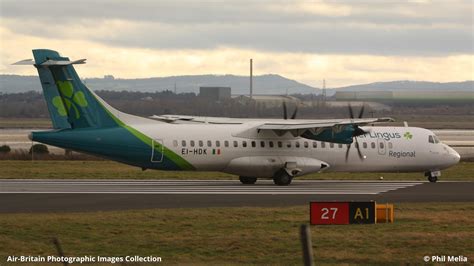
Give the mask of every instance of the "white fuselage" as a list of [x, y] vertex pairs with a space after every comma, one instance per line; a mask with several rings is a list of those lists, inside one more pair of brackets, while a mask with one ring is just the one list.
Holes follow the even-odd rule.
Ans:
[[[279, 137], [271, 131], [259, 132], [252, 130], [257, 122], [250, 121], [242, 124], [227, 124], [223, 125], [209, 124], [170, 124], [166, 123], [148, 124], [136, 124], [132, 126], [172, 150], [192, 164], [199, 171], [220, 171], [245, 176], [270, 177], [287, 163], [292, 163], [294, 168], [299, 170], [296, 176], [321, 171], [380, 172], [394, 172], [437, 171], [451, 166], [459, 162], [459, 154], [444, 143], [429, 142], [430, 135], [434, 137], [434, 133], [426, 129], [411, 127], [362, 127], [370, 133], [358, 137], [361, 152], [365, 158], [360, 159], [353, 142], [346, 161], [347, 145], [327, 142], [315, 141], [299, 137], [294, 137], [289, 133]], [[321, 162], [325, 167], [321, 168]]]

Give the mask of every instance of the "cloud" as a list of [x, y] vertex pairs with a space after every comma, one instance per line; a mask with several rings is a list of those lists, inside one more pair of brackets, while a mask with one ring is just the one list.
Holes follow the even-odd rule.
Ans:
[[27, 35], [84, 40], [90, 40], [111, 46], [170, 50], [191, 49], [215, 49], [221, 47], [231, 47], [264, 51], [318, 53], [430, 56], [472, 53], [474, 42], [474, 35], [472, 29], [472, 5], [470, 1], [408, 2], [353, 1], [349, 2], [297, 1], [158, 1], [113, 1], [107, 0], [97, 1], [75, 2], [51, 0], [43, 1], [18, 1], [4, 0], [2, 7], [2, 23], [12, 31]]
[[31, 57], [31, 49], [38, 48], [45, 48], [56, 49], [63, 55], [73, 59], [88, 58], [87, 65], [76, 66], [81, 77], [100, 77], [107, 74], [111, 74], [117, 77], [132, 78], [181, 75], [192, 74], [227, 74], [248, 75], [248, 58], [254, 58], [254, 74], [276, 73], [317, 87], [321, 86], [322, 79], [326, 79], [329, 87], [333, 87], [378, 81], [401, 80], [427, 80], [443, 82], [474, 79], [473, 74], [474, 55], [469, 54], [450, 56], [415, 57], [364, 55], [328, 54], [301, 53], [262, 51], [230, 47], [220, 47], [214, 50], [198, 49], [168, 50], [158, 50], [139, 48], [116, 47], [89, 41], [67, 40], [53, 40], [46, 38], [19, 35], [0, 28], [0, 35], [3, 40], [4, 49], [0, 50], [0, 72], [21, 74], [36, 75], [35, 69], [27, 66], [13, 66], [9, 64], [19, 60]]
[[257, 73], [277, 73], [314, 86], [320, 86], [321, 80], [326, 77], [329, 87], [376, 81], [403, 79], [446, 81], [473, 79], [473, 52], [474, 42], [472, 2], [459, 0], [447, 1], [262, 1], [222, 1], [218, 0], [194, 1], [99, 0], [71, 1], [47, 0], [38, 1], [26, 0], [0, 0], [1, 23], [0, 28], [0, 73], [12, 73], [35, 74], [35, 70], [9, 66], [11, 62], [31, 57], [31, 48], [48, 48], [55, 49], [72, 58], [89, 58], [89, 65], [80, 68], [80, 73], [85, 77], [95, 77], [110, 74], [120, 77], [140, 77], [214, 73], [219, 74], [248, 74], [248, 58], [255, 58], [255, 69]]

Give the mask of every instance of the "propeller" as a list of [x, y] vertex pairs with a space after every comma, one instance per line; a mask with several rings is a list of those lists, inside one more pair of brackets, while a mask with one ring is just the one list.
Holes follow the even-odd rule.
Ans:
[[[288, 119], [287, 108], [286, 103], [287, 102], [283, 101], [283, 117], [286, 121]], [[295, 119], [297, 114], [298, 108], [297, 104], [295, 108], [295, 109], [290, 118], [291, 119]]]
[[[362, 129], [357, 125], [353, 125], [354, 129], [353, 136], [354, 141], [355, 139], [355, 146], [357, 150], [359, 158], [364, 161], [365, 157], [361, 152], [357, 137], [358, 136], [364, 135], [368, 133]], [[354, 120], [354, 113], [351, 105], [349, 104], [348, 106], [350, 118]], [[352, 144], [348, 144], [345, 156], [346, 163], [348, 160], [349, 152], [351, 148]], [[364, 113], [365, 107], [363, 104], [358, 114], [358, 118], [362, 118]]]

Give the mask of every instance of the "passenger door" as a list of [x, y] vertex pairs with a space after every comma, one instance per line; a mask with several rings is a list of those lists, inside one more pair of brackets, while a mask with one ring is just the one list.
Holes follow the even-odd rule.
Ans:
[[151, 159], [151, 162], [156, 163], [161, 163], [163, 160], [163, 150], [164, 152], [163, 140], [161, 139], [152, 139]]

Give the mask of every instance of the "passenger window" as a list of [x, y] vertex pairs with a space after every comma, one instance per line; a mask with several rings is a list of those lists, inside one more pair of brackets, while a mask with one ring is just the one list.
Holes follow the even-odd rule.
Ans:
[[295, 143], [295, 147], [298, 148], [300, 148], [300, 144], [297, 140]]
[[176, 147], [178, 146], [178, 141], [177, 140], [173, 140], [173, 146]]
[[274, 145], [273, 141], [269, 141], [269, 147], [272, 148], [274, 147]]
[[212, 143], [209, 139], [207, 142], [207, 146], [210, 147], [212, 146]]
[[357, 148], [359, 148], [359, 146], [358, 142], [354, 142], [354, 146]]
[[182, 140], [182, 146], [185, 147], [186, 147], [186, 141], [184, 140]]
[[242, 147], [245, 147], [243, 148], [247, 147], [247, 142], [246, 141], [242, 141]]
[[227, 141], [224, 141], [224, 145], [225, 147], [229, 147], [229, 141], [225, 140]]
[[265, 147], [265, 143], [266, 142], [262, 141], [261, 140], [260, 145], [263, 149]]
[[384, 148], [384, 143], [382, 142], [381, 141], [379, 145], [381, 150], [382, 149]]
[[291, 141], [288, 141], [287, 144], [287, 148], [291, 148], [292, 146]]
[[317, 148], [317, 142], [315, 140], [313, 143], [313, 148]]
[[374, 149], [376, 148], [376, 146], [374, 142], [371, 143], [371, 148]]
[[331, 142], [330, 144], [330, 148], [334, 148], [334, 143]]
[[343, 148], [343, 144], [339, 143], [338, 146], [339, 148]]
[[429, 135], [429, 143], [434, 143], [433, 136], [431, 135]]
[[234, 147], [238, 147], [238, 141], [233, 141], [233, 145]]
[[216, 147], [220, 147], [220, 141], [217, 140], [216, 143]]
[[193, 140], [190, 141], [190, 146], [193, 147], [195, 146], [195, 141]]
[[282, 141], [278, 141], [277, 143], [279, 148], [282, 148], [283, 144]]
[[199, 147], [203, 147], [204, 145], [203, 141], [202, 140], [199, 140], [198, 144], [199, 142]]
[[256, 142], [254, 141], [252, 141], [251, 144], [254, 149], [256, 146]]
[[325, 148], [325, 142], [321, 142], [321, 148]]
[[309, 145], [307, 141], [304, 142], [304, 147], [307, 148], [309, 147]]
[[391, 142], [388, 143], [388, 148], [391, 149], [393, 148], [393, 146]]
[[366, 149], [367, 149], [367, 143], [365, 142], [363, 142], [363, 148]]

